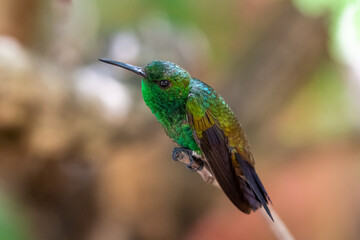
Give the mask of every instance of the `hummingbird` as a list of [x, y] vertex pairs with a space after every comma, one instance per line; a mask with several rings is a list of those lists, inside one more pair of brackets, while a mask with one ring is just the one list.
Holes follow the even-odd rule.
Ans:
[[[271, 219], [274, 221], [268, 206], [271, 201], [254, 167], [254, 160], [245, 134], [235, 115], [223, 98], [211, 87], [198, 79], [194, 78], [184, 69], [174, 63], [167, 61], [153, 61], [143, 67], [136, 66], [112, 60], [100, 59], [100, 61], [117, 66], [130, 71], [140, 76], [142, 80], [142, 94], [145, 102], [164, 129], [166, 133], [179, 147], [175, 147], [172, 154], [174, 161], [179, 152], [187, 154], [192, 163], [187, 166], [195, 171], [201, 169], [204, 165], [208, 166], [223, 191], [234, 205], [241, 211], [247, 214], [263, 207]], [[199, 164], [192, 165], [193, 161]], [[201, 156], [202, 161], [196, 156]], [[198, 166], [195, 170], [193, 166]]]

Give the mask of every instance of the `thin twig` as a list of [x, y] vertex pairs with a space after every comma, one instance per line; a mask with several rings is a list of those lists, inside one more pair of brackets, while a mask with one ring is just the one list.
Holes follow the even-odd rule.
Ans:
[[[284, 223], [273, 208], [269, 206], [268, 207], [270, 208], [274, 221], [274, 223], [269, 217], [263, 207], [261, 210], [262, 216], [264, 217], [269, 226], [269, 227], [277, 238], [279, 240], [293, 240], [295, 239], [290, 232]], [[220, 187], [218, 183], [210, 170], [208, 165], [207, 165], [206, 161], [202, 161], [204, 162], [204, 166], [198, 170], [197, 171], [205, 182], [211, 184], [220, 189]], [[176, 159], [179, 161], [189, 166], [189, 163], [193, 169], [197, 169], [201, 166], [195, 161], [196, 162], [191, 162], [188, 155], [186, 154], [182, 154]], [[201, 156], [196, 156], [196, 158], [201, 158]]]
[[264, 217], [268, 224], [270, 228], [273, 232], [277, 239], [282, 240], [292, 240], [296, 239], [294, 238], [289, 230], [274, 209], [270, 206], [268, 206], [272, 214], [274, 221], [274, 222], [269, 218], [264, 208], [261, 209], [262, 216]]

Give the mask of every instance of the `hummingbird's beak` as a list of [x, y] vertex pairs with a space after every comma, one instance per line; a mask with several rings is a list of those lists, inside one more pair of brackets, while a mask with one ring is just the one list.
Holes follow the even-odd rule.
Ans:
[[147, 78], [147, 76], [143, 68], [124, 63], [111, 60], [102, 59], [98, 59], [101, 61], [105, 63], [111, 64], [128, 70], [133, 72], [145, 78]]

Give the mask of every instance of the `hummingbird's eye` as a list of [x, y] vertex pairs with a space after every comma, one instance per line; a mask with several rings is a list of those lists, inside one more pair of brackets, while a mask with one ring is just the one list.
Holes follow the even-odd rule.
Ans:
[[171, 82], [167, 80], [162, 80], [159, 82], [159, 86], [164, 89], [168, 88], [170, 86]]

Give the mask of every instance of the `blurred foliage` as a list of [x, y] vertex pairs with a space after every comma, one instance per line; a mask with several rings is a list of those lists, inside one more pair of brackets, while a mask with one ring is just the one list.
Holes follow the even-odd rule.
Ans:
[[[346, 89], [341, 80], [339, 69], [334, 63], [324, 62], [318, 69], [310, 79], [308, 83], [300, 89], [281, 114], [277, 117], [279, 136], [284, 144], [289, 144], [293, 146], [305, 144], [311, 144], [334, 137], [351, 133], [353, 129], [352, 126], [351, 109], [346, 97]], [[293, 126], [296, 122], [296, 127]]]
[[33, 238], [30, 237], [30, 232], [28, 228], [29, 227], [28, 222], [24, 220], [27, 216], [25, 211], [21, 211], [19, 207], [14, 205], [14, 201], [7, 196], [2, 192], [0, 195], [0, 239], [13, 240], [29, 240]]
[[314, 16], [320, 16], [325, 13], [323, 12], [328, 12], [332, 14], [340, 13], [346, 5], [350, 2], [354, 2], [357, 0], [321, 0], [317, 1], [303, 0], [293, 0], [293, 1], [300, 10], [308, 14], [310, 14]]
[[[355, 30], [358, 44], [360, 41], [360, 0], [322, 0], [318, 1], [304, 0], [293, 0], [294, 4], [305, 14], [314, 17], [318, 17], [323, 15], [327, 15], [328, 19], [328, 24], [330, 40], [330, 50], [333, 56], [338, 59], [342, 59], [344, 54], [341, 49], [339, 40], [341, 32], [340, 29], [345, 27], [352, 28]], [[350, 8], [354, 9], [355, 15], [351, 22], [348, 23], [348, 26], [340, 26], [340, 22], [342, 18], [344, 18]]]
[[[52, 1], [32, 0], [0, 0], [0, 179], [6, 190], [0, 196], [0, 239], [29, 239], [32, 234], [39, 240], [58, 239], [75, 240], [197, 239], [275, 239], [259, 214], [244, 215], [238, 212], [220, 191], [203, 183], [199, 176], [170, 159], [173, 146], [141, 98], [140, 81], [136, 76], [98, 62], [97, 58], [106, 57], [139, 65], [154, 59], [172, 60], [187, 69], [194, 76], [208, 83], [219, 91], [239, 117], [251, 142], [259, 173], [278, 211], [298, 239], [358, 239], [360, 190], [357, 186], [360, 175], [359, 152], [360, 104], [359, 45], [359, 1], [319, 1], [301, 0], [285, 1], [248, 0], [242, 1], [227, 1], [103, 0]], [[330, 56], [325, 46], [339, 53]], [[341, 66], [334, 58], [342, 60]]]
[[241, 47], [241, 36], [247, 27], [242, 21], [238, 19], [241, 6], [237, 1], [216, 1], [212, 0], [208, 1], [192, 1], [188, 0], [184, 1], [177, 0], [177, 1], [156, 0], [152, 1], [141, 0], [129, 1], [131, 0], [119, 1], [112, 1], [108, 0], [102, 1], [98, 0], [97, 3], [102, 20], [103, 32], [108, 33], [120, 28], [137, 28], [139, 23], [145, 19], [158, 16], [166, 19], [172, 23], [178, 28], [182, 28], [188, 26], [200, 29], [205, 33], [209, 40], [214, 52], [213, 60], [217, 64], [226, 65], [231, 57], [230, 53], [235, 50]]

